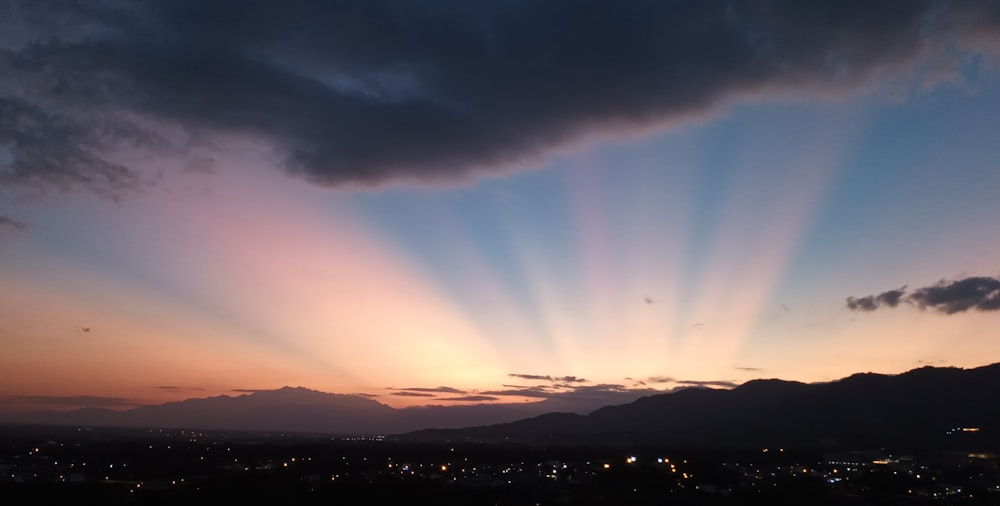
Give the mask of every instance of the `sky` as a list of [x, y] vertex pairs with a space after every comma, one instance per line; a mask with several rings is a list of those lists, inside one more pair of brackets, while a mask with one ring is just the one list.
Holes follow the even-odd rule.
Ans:
[[928, 365], [974, 368], [1000, 359], [1000, 3], [954, 1], [554, 2], [56, 1], [0, 1], [0, 410], [114, 408], [296, 385], [333, 393], [362, 394], [392, 406], [513, 402], [591, 395], [611, 402], [684, 386], [731, 387], [758, 377], [821, 383], [865, 371], [892, 374]]

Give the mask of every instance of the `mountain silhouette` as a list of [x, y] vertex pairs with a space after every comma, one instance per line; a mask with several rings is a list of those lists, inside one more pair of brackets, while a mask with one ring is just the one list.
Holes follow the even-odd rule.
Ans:
[[488, 404], [445, 406], [433, 405], [397, 409], [364, 396], [327, 393], [300, 387], [283, 387], [275, 390], [262, 390], [239, 395], [224, 395], [142, 406], [122, 411], [100, 408], [85, 408], [69, 411], [52, 412], [8, 413], [0, 418], [4, 422], [64, 425], [83, 425], [117, 427], [145, 427], [261, 431], [304, 432], [340, 434], [395, 434], [428, 428], [454, 428], [521, 419], [553, 410], [552, 403]]
[[626, 404], [601, 407], [586, 414], [549, 412], [554, 403], [489, 404], [450, 406], [428, 406], [397, 409], [364, 396], [325, 393], [300, 387], [191, 399], [118, 411], [88, 408], [67, 412], [39, 412], [5, 416], [7, 422], [108, 426], [363, 434], [401, 434], [407, 440], [433, 440], [508, 441], [549, 444], [647, 444], [698, 447], [853, 447], [907, 446], [917, 448], [1000, 449], [1000, 404], [994, 400], [1000, 388], [1000, 363], [972, 369], [925, 367], [896, 375], [860, 373], [832, 382], [810, 384], [773, 379], [750, 381], [730, 390], [694, 387], [643, 397]]
[[761, 448], [772, 447], [880, 447], [885, 446], [934, 449], [1000, 448], [1000, 405], [995, 399], [1000, 387], [1000, 363], [973, 369], [923, 367], [900, 375], [858, 374], [833, 382], [810, 384], [778, 380], [753, 380], [731, 390], [695, 388], [645, 397], [628, 404], [601, 408], [585, 416], [569, 414], [549, 414], [515, 422], [455, 430], [428, 430], [407, 434], [407, 438], [578, 444], [601, 442], [609, 444], [648, 444], [693, 447]]

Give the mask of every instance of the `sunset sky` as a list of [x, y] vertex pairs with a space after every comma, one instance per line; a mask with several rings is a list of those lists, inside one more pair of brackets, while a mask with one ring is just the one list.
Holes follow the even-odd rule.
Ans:
[[114, 408], [293, 385], [337, 393], [365, 394], [394, 407], [428, 403], [513, 402], [586, 392], [615, 396], [694, 385], [727, 387], [758, 377], [824, 382], [862, 371], [897, 373], [925, 365], [976, 367], [1000, 360], [1000, 3], [932, 1], [576, 2], [228, 2], [48, 2], [0, 0], [0, 411], [94, 406]]

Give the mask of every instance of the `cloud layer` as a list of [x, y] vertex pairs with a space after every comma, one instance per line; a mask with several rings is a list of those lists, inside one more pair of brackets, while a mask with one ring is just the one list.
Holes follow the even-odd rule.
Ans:
[[931, 309], [948, 315], [972, 310], [985, 311], [993, 311], [1000, 310], [1000, 279], [989, 277], [969, 277], [953, 281], [943, 280], [934, 285], [917, 289], [907, 295], [905, 287], [859, 298], [849, 296], [845, 301], [848, 309], [858, 311], [873, 311], [880, 308], [896, 308], [901, 301], [913, 304], [923, 309]]
[[882, 79], [916, 78], [931, 83], [955, 72], [956, 57], [1000, 47], [1000, 3], [915, 0], [801, 2], [797, 0], [758, 1], [542, 2], [383, 1], [349, 2], [207, 0], [190, 2], [11, 0], [0, 9], [0, 185], [84, 186], [113, 196], [140, 184], [143, 178], [129, 161], [136, 151], [172, 157], [237, 136], [271, 148], [280, 167], [320, 184], [375, 184], [389, 180], [452, 180], [537, 164], [551, 151], [596, 135], [620, 136], [707, 114], [736, 100], [789, 93], [846, 93]]

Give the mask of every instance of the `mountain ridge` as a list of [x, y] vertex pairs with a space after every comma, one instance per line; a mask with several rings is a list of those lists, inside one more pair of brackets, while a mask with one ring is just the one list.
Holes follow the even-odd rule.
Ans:
[[599, 439], [620, 442], [654, 442], [658, 444], [731, 445], [756, 445], [775, 440], [785, 445], [817, 444], [822, 440], [911, 442], [924, 438], [940, 443], [931, 433], [943, 434], [947, 426], [964, 423], [986, 426], [992, 430], [1000, 420], [1000, 408], [993, 406], [991, 392], [1000, 390], [1000, 363], [968, 369], [926, 366], [897, 374], [857, 373], [831, 382], [807, 383], [772, 378], [751, 380], [732, 389], [690, 387], [638, 398], [629, 402], [576, 413], [545, 409], [559, 406], [552, 403], [441, 405], [395, 408], [365, 396], [328, 393], [299, 386], [189, 399], [116, 411], [100, 408], [85, 408], [68, 412], [39, 412], [5, 418], [6, 422], [143, 427], [362, 434], [399, 434], [408, 439], [457, 439], [491, 441], [574, 441]]
[[[780, 380], [754, 380], [730, 390], [691, 388], [671, 393], [643, 397], [631, 403], [604, 407], [584, 416], [560, 419], [555, 424], [542, 417], [505, 424], [443, 431], [419, 431], [406, 436], [415, 439], [439, 439], [481, 441], [512, 441], [575, 444], [598, 439], [610, 444], [650, 444], [680, 446], [760, 448], [775, 445], [793, 447], [890, 445], [943, 448], [974, 444], [1000, 449], [1000, 407], [993, 399], [1000, 386], [1000, 363], [970, 369], [926, 367], [894, 375], [859, 373], [831, 382], [808, 383]], [[976, 427], [963, 440], [949, 435], [950, 429], [961, 426]]]

